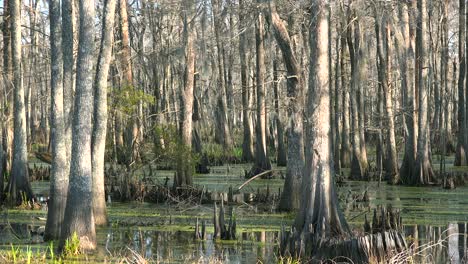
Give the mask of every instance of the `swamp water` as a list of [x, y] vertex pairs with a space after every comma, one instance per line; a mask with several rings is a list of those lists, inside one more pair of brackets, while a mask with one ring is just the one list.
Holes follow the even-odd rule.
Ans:
[[[235, 206], [237, 225], [237, 241], [215, 241], [211, 240], [213, 205], [179, 205], [113, 202], [109, 207], [109, 219], [111, 224], [107, 227], [97, 229], [99, 249], [97, 253], [86, 258], [88, 262], [112, 262], [123, 256], [135, 253], [155, 262], [170, 263], [277, 263], [276, 250], [279, 231], [282, 225], [289, 226], [293, 221], [294, 215], [274, 212], [275, 204], [260, 206], [246, 204]], [[414, 245], [414, 252], [419, 253], [415, 263], [465, 263], [467, 258], [468, 214], [468, 187], [462, 187], [452, 190], [444, 190], [440, 187], [414, 187], [392, 186], [375, 182], [345, 182], [338, 190], [341, 205], [353, 230], [362, 230], [365, 213], [370, 220], [374, 208], [381, 205], [390, 205], [401, 210], [407, 241]], [[205, 186], [209, 189], [226, 192], [229, 186], [238, 187], [244, 182], [240, 172], [222, 167], [215, 167], [209, 175], [196, 175], [195, 180], [196, 184]], [[8, 221], [13, 224], [45, 225], [36, 217], [45, 217], [46, 212], [38, 210], [8, 210]], [[247, 186], [242, 191], [254, 193], [257, 189], [264, 190], [268, 187], [272, 193], [277, 193], [283, 182], [279, 179], [269, 180], [258, 179]], [[194, 229], [196, 218], [207, 223], [207, 239], [203, 241], [193, 241]], [[48, 188], [48, 182], [35, 182], [33, 185], [37, 193], [41, 193]], [[33, 250], [47, 251], [47, 242], [31, 245]], [[353, 197], [360, 197], [366, 190], [369, 197], [369, 202], [353, 201]], [[24, 248], [28, 246], [30, 239], [25, 239], [14, 243]], [[3, 241], [0, 250], [6, 252], [11, 248], [8, 241]], [[157, 179], [162, 179], [171, 173], [158, 171]], [[86, 261], [82, 258], [76, 262]]]

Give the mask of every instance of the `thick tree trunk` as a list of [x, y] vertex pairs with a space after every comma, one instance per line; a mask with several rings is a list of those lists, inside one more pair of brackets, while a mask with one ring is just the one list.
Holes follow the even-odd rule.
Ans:
[[430, 135], [429, 131], [428, 112], [428, 95], [429, 97], [427, 80], [428, 76], [428, 70], [426, 48], [426, 18], [427, 14], [426, 5], [426, 0], [417, 0], [417, 11], [418, 16], [417, 20], [416, 39], [416, 81], [418, 92], [418, 102], [419, 106], [418, 117], [418, 135], [417, 152], [413, 178], [411, 184], [418, 185], [425, 185], [431, 183], [434, 176], [430, 159], [430, 154], [429, 139]]
[[48, 207], [48, 213], [44, 238], [46, 240], [54, 240], [60, 237], [65, 210], [68, 188], [68, 174], [69, 170], [68, 166], [65, 133], [65, 118], [64, 114], [63, 75], [63, 61], [60, 12], [60, 1], [56, 0], [49, 1], [50, 26], [51, 64], [51, 132], [52, 164], [50, 186], [50, 199]]
[[280, 109], [279, 105], [280, 99], [278, 88], [279, 84], [278, 74], [279, 68], [278, 70], [278, 65], [277, 54], [275, 57], [273, 64], [273, 82], [274, 102], [275, 116], [276, 128], [277, 146], [276, 153], [277, 151], [276, 160], [277, 166], [286, 166], [287, 162], [286, 151], [284, 141], [284, 131], [283, 124], [280, 117]]
[[105, 152], [108, 114], [107, 103], [107, 92], [108, 76], [112, 51], [113, 41], [113, 27], [117, 0], [106, 0], [104, 4], [104, 9], [100, 49], [99, 55], [97, 63], [96, 74], [93, 87], [94, 91], [94, 106], [92, 144], [92, 160], [93, 182], [93, 212], [96, 225], [104, 225], [107, 223], [106, 202], [104, 181], [105, 159]]
[[[185, 68], [183, 93], [181, 105], [181, 134], [182, 142], [185, 147], [185, 151], [192, 152], [192, 119], [194, 100], [195, 53], [194, 40], [193, 25], [188, 21], [191, 21], [194, 13], [195, 5], [194, 0], [186, 0], [184, 3], [184, 30], [185, 52]], [[190, 165], [190, 161], [183, 160], [179, 160], [179, 162], [174, 183], [174, 188], [181, 186], [193, 184], [192, 173], [193, 169]]]
[[252, 132], [250, 126], [251, 119], [250, 115], [249, 92], [248, 81], [246, 45], [247, 40], [246, 35], [246, 30], [243, 29], [246, 25], [245, 20], [245, 11], [244, 0], [239, 0], [239, 43], [240, 69], [242, 92], [242, 113], [243, 131], [242, 160], [246, 162], [254, 161], [254, 156], [253, 141], [251, 136]]
[[459, 66], [458, 89], [458, 107], [457, 122], [458, 126], [457, 141], [454, 166], [466, 166], [468, 163], [465, 150], [466, 143], [465, 140], [466, 123], [465, 100], [465, 79], [466, 69], [465, 47], [465, 33], [466, 35], [465, 26], [465, 0], [459, 0], [459, 42], [458, 44], [459, 48], [458, 52]]
[[28, 166], [27, 143], [26, 114], [25, 112], [24, 89], [22, 81], [21, 56], [22, 45], [21, 36], [21, 0], [10, 0], [9, 3], [11, 22], [11, 43], [12, 57], [13, 75], [14, 97], [14, 131], [13, 154], [13, 159], [9, 183], [9, 188], [10, 200], [13, 202], [17, 202], [22, 199], [21, 194], [22, 192], [28, 200], [32, 199], [34, 196], [29, 180]]
[[[365, 143], [363, 142], [364, 138], [363, 127], [364, 123], [362, 110], [363, 104], [361, 101], [363, 95], [361, 94], [362, 79], [365, 69], [365, 59], [361, 29], [358, 21], [354, 21], [352, 26], [349, 27], [347, 34], [347, 39], [351, 61], [351, 99], [352, 133], [352, 151], [351, 170], [350, 174], [351, 178], [361, 180], [367, 178], [368, 174], [368, 168], [367, 157], [365, 151]], [[352, 39], [352, 33], [351, 31], [354, 27], [354, 42]], [[348, 20], [351, 21], [352, 17], [349, 16]]]
[[295, 225], [298, 233], [312, 234], [312, 248], [306, 248], [305, 254], [315, 254], [314, 247], [322, 241], [329, 239], [341, 239], [349, 237], [350, 233], [347, 223], [339, 206], [333, 178], [334, 174], [331, 140], [330, 108], [329, 101], [330, 92], [328, 84], [329, 78], [329, 42], [328, 7], [324, 1], [312, 1], [312, 10], [316, 10], [316, 14], [311, 16], [310, 31], [310, 67], [308, 100], [306, 112], [306, 137], [305, 169], [302, 184], [303, 188], [302, 192], [301, 209], [297, 216]]
[[413, 176], [413, 168], [416, 156], [417, 128], [417, 118], [416, 111], [414, 77], [414, 34], [411, 34], [410, 27], [410, 17], [409, 15], [413, 13], [406, 3], [399, 4], [400, 31], [396, 31], [397, 33], [400, 61], [400, 69], [402, 80], [402, 92], [404, 93], [405, 103], [405, 119], [407, 130], [407, 134], [405, 140], [405, 151], [400, 171], [402, 183], [406, 184], [410, 183]]
[[287, 91], [288, 123], [288, 134], [286, 178], [278, 209], [288, 211], [298, 209], [300, 200], [300, 187], [304, 163], [303, 128], [302, 97], [303, 91], [302, 84], [303, 80], [298, 61], [294, 52], [292, 42], [288, 30], [279, 16], [276, 10], [274, 2], [270, 1], [269, 10], [265, 9], [265, 14], [273, 27], [273, 32], [283, 56], [283, 60], [287, 70]]
[[222, 144], [226, 151], [232, 147], [232, 141], [230, 131], [228, 113], [228, 96], [226, 84], [224, 53], [224, 48], [221, 41], [221, 27], [223, 23], [220, 18], [221, 14], [220, 7], [220, 0], [211, 0], [213, 11], [214, 20], [213, 18], [215, 36], [217, 51], [218, 77], [218, 91], [222, 91], [218, 95], [218, 104], [217, 106], [219, 110], [217, 112], [218, 118], [216, 118], [217, 123], [218, 143]]
[[257, 116], [256, 125], [256, 143], [255, 162], [250, 174], [252, 176], [271, 169], [271, 165], [268, 157], [267, 144], [267, 117], [265, 97], [266, 92], [265, 75], [266, 71], [265, 66], [264, 32], [264, 18], [262, 13], [259, 13], [255, 23], [256, 33], [256, 86], [257, 102], [256, 112]]
[[[399, 181], [398, 166], [396, 148], [395, 130], [393, 108], [390, 74], [391, 74], [390, 56], [391, 52], [390, 44], [391, 34], [387, 19], [387, 14], [378, 14], [377, 8], [386, 8], [381, 6], [375, 6], [375, 28], [377, 41], [378, 75], [379, 82], [382, 88], [384, 97], [386, 118], [386, 133], [387, 131], [386, 140], [387, 153], [386, 168], [387, 180], [392, 184], [397, 184]], [[381, 33], [381, 28], [386, 29]], [[378, 20], [382, 19], [382, 21]]]
[[91, 148], [92, 120], [93, 104], [92, 99], [93, 75], [95, 6], [93, 0], [80, 0], [79, 11], [80, 9], [80, 22], [79, 49], [77, 63], [76, 89], [73, 126], [71, 170], [70, 176], [69, 189], [59, 248], [63, 250], [66, 240], [76, 233], [80, 241], [80, 246], [82, 250], [94, 250], [96, 247], [96, 237], [93, 211], [92, 168]]

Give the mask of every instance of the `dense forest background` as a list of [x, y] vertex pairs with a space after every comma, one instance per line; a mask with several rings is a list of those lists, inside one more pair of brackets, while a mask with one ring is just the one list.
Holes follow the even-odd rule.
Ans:
[[[95, 248], [95, 226], [107, 224], [106, 201], [118, 187], [118, 198], [124, 201], [138, 200], [137, 190], [143, 182], [136, 172], [143, 167], [174, 170], [174, 177], [166, 179], [165, 186], [175, 195], [185, 196], [197, 192], [197, 173], [209, 173], [211, 165], [246, 163], [245, 178], [286, 178], [277, 205], [281, 211], [299, 211], [295, 225], [300, 230], [311, 222], [318, 233], [341, 235], [350, 233], [337, 205], [333, 181], [356, 180], [375, 180], [404, 185], [440, 185], [449, 189], [464, 183], [452, 166], [466, 166], [468, 142], [466, 61], [468, 20], [464, 0], [373, 1], [353, 0], [322, 1], [256, 0], [135, 0], [74, 1], [4, 0], [2, 7], [2, 70], [0, 90], [0, 202], [10, 205], [38, 199], [30, 184], [37, 173], [27, 162], [36, 158], [51, 164], [49, 207], [45, 239], [61, 238], [61, 245], [75, 232], [90, 240], [81, 241], [84, 248]], [[326, 227], [317, 227], [322, 216]], [[276, 168], [286, 166], [285, 176]]]

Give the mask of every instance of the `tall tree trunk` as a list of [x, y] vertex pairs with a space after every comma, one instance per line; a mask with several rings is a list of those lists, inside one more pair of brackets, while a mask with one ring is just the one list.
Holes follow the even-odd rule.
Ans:
[[22, 47], [21, 34], [21, 0], [10, 0], [9, 3], [11, 22], [11, 43], [12, 57], [13, 75], [14, 97], [14, 132], [13, 155], [13, 159], [9, 183], [9, 189], [10, 199], [12, 202], [16, 202], [23, 197], [20, 196], [22, 192], [28, 200], [32, 199], [34, 195], [29, 180], [28, 166], [27, 143], [26, 114], [25, 112], [24, 89], [22, 81], [21, 54]]
[[113, 42], [113, 27], [117, 0], [106, 0], [104, 4], [104, 9], [100, 48], [96, 71], [96, 75], [93, 86], [94, 92], [94, 106], [92, 142], [92, 161], [93, 183], [93, 212], [96, 225], [104, 225], [107, 223], [106, 202], [104, 180], [105, 158], [105, 153], [107, 126], [108, 115], [107, 102], [107, 90], [108, 76], [111, 58]]
[[279, 85], [278, 72], [279, 71], [278, 66], [277, 54], [275, 54], [275, 58], [273, 64], [273, 82], [274, 102], [275, 116], [276, 128], [277, 146], [276, 153], [277, 151], [276, 160], [277, 166], [286, 166], [287, 162], [286, 157], [287, 159], [286, 152], [284, 141], [284, 130], [282, 122], [280, 116], [280, 109], [279, 105], [280, 99], [278, 88]]
[[335, 70], [334, 82], [334, 96], [333, 100], [334, 108], [334, 122], [333, 124], [334, 128], [333, 132], [334, 140], [334, 145], [333, 143], [334, 149], [333, 151], [334, 155], [334, 163], [337, 174], [341, 174], [341, 150], [340, 152], [341, 146], [341, 140], [340, 117], [341, 116], [340, 109], [340, 80], [341, 80], [340, 76], [341, 74], [340, 63], [342, 52], [340, 49], [340, 39], [338, 36], [336, 39], [336, 43], [335, 47], [336, 51]]
[[416, 156], [417, 128], [417, 122], [414, 79], [414, 38], [415, 36], [410, 28], [410, 14], [412, 14], [412, 7], [408, 8], [409, 4], [405, 3], [399, 4], [398, 15], [400, 18], [400, 27], [396, 32], [400, 66], [400, 72], [402, 80], [402, 90], [405, 103], [405, 119], [407, 130], [407, 134], [405, 140], [405, 151], [400, 170], [401, 179], [404, 184], [408, 184], [413, 177], [413, 168]]
[[256, 144], [255, 163], [250, 175], [253, 176], [257, 174], [271, 169], [271, 165], [268, 157], [267, 146], [267, 116], [265, 98], [266, 90], [266, 86], [265, 82], [266, 78], [264, 39], [264, 18], [262, 13], [259, 13], [255, 23], [256, 33], [256, 83], [257, 105], [256, 112], [257, 116], [256, 125]]
[[[127, 0], [119, 0], [119, 7], [120, 21], [119, 25], [121, 41], [120, 61], [122, 69], [122, 74], [121, 87], [132, 90], [136, 89], [134, 86], [133, 79], [132, 62], [131, 55], [129, 27]], [[133, 105], [132, 108], [131, 115], [124, 130], [122, 126], [123, 139], [124, 143], [123, 149], [124, 149], [121, 161], [128, 166], [138, 160], [138, 148], [139, 142], [138, 137], [139, 133], [137, 105]], [[126, 119], [121, 116], [118, 120], [124, 121]]]
[[3, 202], [4, 196], [4, 180], [5, 172], [10, 171], [10, 151], [9, 144], [10, 146], [9, 134], [10, 126], [8, 121], [11, 114], [10, 100], [9, 99], [8, 91], [10, 87], [11, 78], [10, 69], [11, 71], [10, 62], [10, 54], [11, 50], [10, 43], [10, 22], [9, 5], [8, 0], [3, 0], [3, 22], [2, 29], [3, 51], [3, 69], [2, 82], [3, 84], [1, 100], [0, 104], [3, 108], [0, 114], [2, 122], [0, 128], [2, 137], [0, 138], [1, 144], [0, 152], [2, 153], [0, 161], [2, 168], [2, 174], [0, 175], [2, 183], [0, 193], [1, 191], [0, 202]]
[[218, 91], [221, 91], [218, 95], [218, 99], [217, 108], [218, 108], [216, 122], [217, 120], [217, 126], [218, 140], [224, 147], [226, 151], [232, 147], [232, 142], [229, 125], [228, 110], [228, 98], [226, 83], [225, 67], [224, 54], [224, 48], [221, 41], [221, 28], [220, 28], [223, 23], [220, 18], [221, 14], [220, 6], [221, 6], [220, 0], [211, 0], [213, 11], [214, 20], [213, 18], [216, 45], [217, 51], [218, 77]]
[[[390, 45], [391, 35], [390, 26], [387, 20], [387, 14], [379, 15], [377, 9], [387, 8], [384, 6], [375, 6], [375, 29], [377, 41], [378, 75], [379, 82], [382, 88], [384, 97], [386, 118], [386, 143], [387, 151], [386, 172], [388, 181], [392, 184], [397, 184], [399, 181], [398, 166], [396, 149], [395, 128], [394, 122], [393, 107], [391, 85], [390, 75], [391, 73], [391, 63], [390, 65], [391, 55]], [[385, 30], [381, 34], [381, 28]]]
[[328, 84], [329, 80], [329, 39], [328, 34], [329, 26], [327, 1], [312, 1], [311, 10], [316, 10], [316, 14], [311, 16], [310, 31], [310, 65], [308, 102], [306, 112], [306, 121], [305, 160], [305, 172], [304, 170], [301, 211], [297, 216], [295, 225], [298, 231], [308, 235], [312, 232], [313, 240], [320, 244], [321, 239], [328, 239], [349, 237], [350, 233], [347, 223], [339, 206], [333, 178], [334, 171], [331, 141], [330, 107], [329, 100], [330, 93]]
[[465, 67], [466, 67], [465, 48], [465, 33], [466, 35], [465, 26], [465, 0], [459, 0], [459, 41], [458, 45], [459, 49], [458, 52], [459, 66], [458, 89], [458, 107], [457, 122], [458, 126], [457, 141], [454, 166], [466, 166], [468, 163], [465, 150], [466, 143], [465, 140], [466, 123], [465, 100], [465, 76], [466, 72]]
[[95, 6], [93, 0], [80, 0], [79, 11], [80, 9], [80, 20], [79, 49], [77, 62], [76, 89], [74, 113], [73, 126], [71, 169], [67, 202], [59, 247], [62, 251], [65, 245], [65, 241], [75, 233], [79, 239], [79, 245], [82, 250], [94, 250], [96, 247], [96, 237], [93, 210], [93, 193], [91, 145], [93, 101], [89, 99], [92, 98], [93, 79], [94, 37]]
[[418, 92], [418, 102], [419, 106], [418, 117], [418, 137], [416, 161], [414, 169], [414, 177], [411, 183], [415, 185], [423, 185], [431, 183], [433, 179], [433, 173], [432, 166], [430, 162], [429, 136], [428, 107], [428, 97], [429, 97], [427, 80], [428, 76], [428, 63], [426, 51], [426, 19], [427, 14], [426, 5], [426, 0], [417, 0], [417, 11], [418, 16], [417, 20], [416, 41], [416, 81]]
[[[68, 170], [67, 174], [69, 174], [70, 163], [71, 157], [73, 112], [74, 96], [74, 80], [75, 75], [74, 70], [76, 66], [74, 52], [75, 48], [74, 41], [75, 40], [74, 33], [77, 29], [75, 20], [76, 12], [73, 0], [62, 0], [62, 33], [63, 67], [63, 101], [64, 105], [63, 106], [65, 126], [64, 129], [66, 146], [67, 156], [67, 166]], [[65, 189], [68, 189], [68, 182], [63, 184], [66, 184]]]
[[63, 61], [60, 12], [60, 0], [53, 0], [49, 2], [50, 25], [51, 67], [51, 132], [52, 164], [50, 186], [50, 197], [44, 240], [50, 240], [59, 239], [64, 216], [68, 187], [68, 168], [65, 133], [65, 121], [63, 105], [64, 104], [63, 85]]
[[[367, 178], [368, 172], [368, 167], [367, 158], [363, 150], [365, 150], [365, 143], [361, 142], [363, 139], [363, 130], [362, 126], [364, 121], [361, 114], [363, 103], [361, 102], [362, 96], [361, 90], [363, 73], [365, 68], [364, 47], [363, 49], [362, 31], [358, 21], [353, 21], [353, 26], [348, 27], [347, 38], [351, 61], [351, 89], [352, 95], [350, 96], [351, 100], [352, 132], [352, 152], [351, 171], [350, 175], [352, 179], [359, 179], [359, 180]], [[352, 39], [352, 29], [354, 29], [354, 42]], [[352, 17], [350, 15], [347, 21], [351, 21]]]
[[[193, 26], [190, 22], [193, 18], [195, 6], [194, 0], [184, 1], [184, 30], [185, 52], [185, 68], [183, 93], [181, 105], [181, 134], [182, 142], [186, 148], [185, 150], [191, 152], [192, 148], [192, 119], [194, 100], [194, 89], [195, 59], [195, 55]], [[174, 183], [174, 188], [181, 186], [193, 184], [191, 162], [184, 160], [178, 160], [178, 166]]]
[[[350, 141], [350, 110], [349, 103], [350, 105], [349, 91], [347, 79], [347, 74], [344, 60], [346, 49], [346, 35], [342, 34], [340, 42], [341, 46], [341, 54], [339, 64], [341, 79], [342, 101], [342, 118], [341, 151], [340, 155], [341, 161], [341, 167], [350, 168], [351, 164], [351, 154], [352, 156]], [[344, 30], [345, 26], [341, 22], [341, 30]]]
[[242, 104], [243, 130], [242, 161], [249, 162], [254, 160], [253, 140], [251, 136], [252, 132], [250, 129], [250, 123], [251, 121], [250, 112], [248, 79], [246, 47], [247, 38], [246, 37], [246, 29], [243, 28], [246, 27], [245, 18], [245, 11], [244, 0], [239, 0], [239, 39], [239, 43], [240, 69], [242, 92]]
[[265, 9], [265, 15], [272, 25], [274, 35], [283, 56], [283, 60], [287, 70], [287, 98], [288, 120], [288, 134], [286, 178], [278, 209], [287, 211], [299, 209], [300, 199], [300, 187], [304, 163], [303, 123], [302, 102], [303, 86], [302, 88], [303, 79], [299, 64], [294, 53], [291, 39], [288, 30], [278, 14], [274, 2], [270, 0], [269, 10]]

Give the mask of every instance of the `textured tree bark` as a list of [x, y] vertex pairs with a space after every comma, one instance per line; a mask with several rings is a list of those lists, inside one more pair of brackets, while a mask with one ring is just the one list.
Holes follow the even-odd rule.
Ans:
[[259, 13], [255, 23], [256, 33], [256, 78], [257, 104], [256, 113], [257, 117], [256, 124], [256, 144], [255, 162], [251, 171], [250, 176], [252, 176], [271, 169], [271, 165], [268, 157], [267, 146], [267, 116], [265, 98], [266, 91], [265, 78], [265, 60], [264, 37], [264, 18], [262, 13]]
[[8, 186], [11, 202], [16, 203], [22, 199], [21, 192], [25, 195], [28, 200], [32, 199], [34, 195], [29, 181], [27, 147], [26, 113], [25, 112], [24, 89], [22, 81], [21, 58], [22, 43], [21, 40], [21, 0], [10, 0], [9, 3], [11, 23], [11, 40], [12, 62], [13, 75], [14, 97], [14, 126], [13, 159], [10, 177]]
[[434, 175], [429, 155], [430, 151], [429, 140], [430, 135], [429, 131], [428, 112], [428, 95], [429, 97], [427, 80], [428, 70], [426, 48], [425, 49], [426, 40], [426, 0], [417, 0], [417, 12], [416, 47], [416, 80], [418, 92], [418, 102], [419, 106], [418, 117], [419, 121], [418, 126], [418, 136], [416, 160], [414, 168], [414, 175], [411, 184], [416, 185], [425, 185], [431, 183]]
[[449, 4], [448, 0], [444, 0], [442, 10], [443, 10], [442, 19], [442, 23], [441, 42], [442, 48], [440, 64], [441, 74], [441, 86], [442, 84], [441, 92], [443, 93], [442, 98], [442, 105], [443, 119], [444, 123], [440, 125], [442, 125], [445, 127], [444, 132], [444, 146], [441, 147], [448, 153], [453, 153], [455, 149], [453, 136], [452, 129], [452, 113], [450, 110], [452, 103], [452, 93], [453, 95], [452, 87], [449, 83], [449, 68], [450, 64], [449, 57], [449, 38], [448, 17], [449, 13], [448, 12]]
[[[328, 84], [329, 80], [329, 34], [329, 9], [327, 1], [312, 1], [311, 10], [315, 10], [315, 14], [311, 16], [310, 31], [310, 64], [308, 100], [306, 111], [305, 168], [302, 184], [303, 188], [302, 192], [301, 209], [296, 219], [295, 225], [298, 233], [313, 233], [313, 245], [319, 245], [320, 241], [331, 239], [341, 239], [349, 237], [350, 233], [347, 223], [339, 206], [333, 178], [334, 172], [331, 139], [330, 108], [329, 99], [330, 93]], [[312, 252], [314, 252], [314, 246], [312, 246]]]
[[[350, 168], [351, 166], [351, 157], [352, 155], [350, 141], [350, 110], [349, 103], [350, 105], [349, 91], [347, 79], [347, 74], [344, 60], [346, 49], [346, 35], [342, 33], [340, 42], [341, 46], [340, 66], [339, 67], [341, 70], [341, 79], [342, 101], [342, 126], [340, 158], [341, 160], [341, 167]], [[342, 22], [341, 26], [341, 30], [344, 30], [345, 27]]]
[[[188, 21], [191, 21], [194, 13], [195, 5], [194, 0], [184, 1], [184, 30], [185, 52], [185, 68], [183, 94], [181, 104], [181, 134], [182, 142], [186, 148], [186, 151], [192, 151], [192, 119], [194, 100], [194, 89], [195, 57], [193, 25]], [[181, 186], [193, 184], [192, 173], [193, 168], [190, 167], [186, 160], [179, 160], [179, 162], [174, 183], [174, 188]]]
[[282, 53], [283, 60], [287, 70], [287, 98], [288, 120], [288, 134], [286, 179], [278, 208], [285, 211], [297, 210], [299, 208], [300, 196], [300, 185], [304, 163], [303, 128], [302, 98], [303, 90], [302, 84], [303, 80], [299, 65], [294, 52], [292, 42], [288, 31], [282, 20], [276, 11], [276, 7], [273, 1], [269, 1], [269, 10], [265, 9], [266, 18], [271, 22], [275, 38]]
[[105, 151], [108, 115], [107, 102], [107, 84], [113, 44], [113, 27], [117, 0], [106, 0], [104, 4], [104, 9], [100, 49], [96, 71], [96, 75], [93, 86], [94, 92], [94, 106], [92, 144], [92, 161], [93, 183], [93, 212], [96, 225], [104, 225], [107, 223], [106, 202], [104, 181], [105, 159]]
[[80, 14], [80, 20], [79, 49], [77, 63], [76, 89], [73, 126], [71, 170], [68, 195], [63, 226], [59, 243], [59, 249], [63, 250], [66, 240], [76, 233], [80, 241], [80, 246], [83, 251], [92, 250], [96, 249], [96, 237], [93, 210], [92, 171], [91, 144], [93, 103], [91, 99], [92, 95], [93, 80], [94, 36], [95, 6], [93, 0], [80, 0], [79, 6]]
[[334, 131], [333, 129], [334, 143], [333, 145], [334, 147], [333, 151], [334, 155], [334, 165], [336, 170], [336, 174], [341, 174], [341, 150], [340, 152], [341, 146], [341, 140], [340, 117], [341, 116], [340, 109], [340, 94], [341, 96], [340, 87], [340, 80], [341, 80], [340, 76], [341, 72], [340, 65], [341, 55], [342, 51], [340, 49], [340, 38], [337, 37], [335, 46], [336, 52], [335, 68], [334, 85], [334, 96], [333, 100], [334, 108], [334, 117], [333, 122]]
[[0, 114], [2, 123], [0, 128], [2, 137], [0, 138], [1, 144], [0, 152], [2, 153], [0, 161], [2, 168], [2, 174], [0, 175], [2, 183], [0, 193], [1, 191], [0, 201], [4, 202], [3, 201], [4, 191], [4, 180], [5, 172], [10, 170], [10, 164], [11, 166], [10, 157], [11, 157], [10, 148], [9, 132], [10, 128], [9, 122], [5, 122], [10, 118], [11, 113], [10, 100], [7, 91], [10, 86], [11, 77], [10, 70], [11, 70], [10, 63], [11, 63], [10, 56], [11, 49], [10, 44], [10, 22], [9, 7], [8, 0], [3, 0], [3, 6], [4, 10], [3, 11], [4, 18], [2, 28], [3, 52], [3, 63], [2, 61], [3, 69], [3, 86], [1, 100], [1, 105], [3, 109]]
[[408, 184], [413, 177], [413, 168], [416, 156], [417, 126], [417, 118], [416, 111], [414, 78], [414, 34], [411, 34], [410, 25], [410, 14], [413, 13], [406, 3], [400, 3], [398, 10], [398, 16], [400, 17], [399, 30], [396, 30], [397, 41], [399, 57], [401, 77], [402, 79], [402, 89], [405, 106], [405, 119], [407, 130], [407, 134], [405, 140], [405, 151], [402, 163], [400, 169], [401, 180], [403, 184]]
[[458, 90], [458, 107], [457, 122], [458, 126], [457, 141], [454, 166], [467, 166], [467, 160], [465, 148], [466, 144], [465, 140], [466, 122], [466, 114], [465, 110], [466, 106], [465, 97], [465, 77], [466, 71], [465, 44], [465, 0], [459, 0], [459, 40], [458, 47], [459, 45], [458, 55], [459, 63]]
[[252, 132], [250, 128], [250, 123], [251, 121], [250, 112], [248, 78], [247, 66], [246, 43], [247, 39], [246, 36], [245, 11], [244, 0], [239, 0], [239, 41], [240, 71], [241, 76], [242, 96], [242, 113], [243, 131], [242, 160], [246, 162], [254, 161], [254, 153], [252, 136]]
[[[363, 133], [363, 113], [361, 115], [363, 103], [361, 101], [362, 97], [361, 88], [363, 75], [366, 61], [363, 48], [362, 32], [358, 21], [354, 21], [352, 26], [348, 26], [347, 36], [348, 48], [351, 60], [351, 96], [352, 136], [352, 150], [351, 171], [350, 175], [352, 179], [356, 179], [361, 180], [367, 178], [368, 174], [368, 165], [365, 150], [365, 143], [360, 141], [364, 140]], [[352, 17], [348, 13], [348, 21], [351, 22]], [[354, 29], [354, 42], [352, 39], [352, 29]]]
[[[74, 43], [75, 37], [75, 31], [77, 31], [76, 22], [75, 20], [76, 12], [74, 5], [74, 0], [62, 0], [62, 31], [63, 69], [63, 87], [64, 91], [63, 96], [63, 100], [64, 106], [63, 106], [65, 125], [64, 129], [67, 155], [67, 167], [69, 171], [71, 157], [73, 113], [74, 96], [75, 66], [75, 58], [74, 53], [75, 47]], [[68, 187], [68, 182], [67, 185], [66, 190]]]
[[52, 164], [50, 186], [50, 199], [48, 207], [48, 212], [44, 238], [45, 241], [59, 239], [64, 216], [67, 197], [68, 187], [68, 173], [69, 171], [67, 159], [67, 153], [65, 133], [65, 125], [66, 119], [64, 115], [63, 65], [63, 61], [60, 10], [60, 1], [56, 0], [49, 1], [50, 26], [51, 64], [51, 136]]
[[[384, 97], [386, 118], [386, 130], [387, 134], [386, 138], [387, 142], [386, 146], [387, 148], [386, 173], [388, 182], [392, 184], [397, 184], [399, 181], [399, 177], [397, 157], [396, 146], [394, 118], [391, 85], [390, 77], [391, 71], [390, 58], [391, 50], [390, 46], [391, 34], [387, 19], [388, 14], [378, 14], [377, 8], [386, 8], [381, 6], [375, 6], [375, 29], [377, 41], [377, 55], [378, 61], [377, 65], [379, 82], [382, 88]], [[385, 30], [382, 32], [381, 27]]]
[[278, 73], [278, 65], [277, 54], [275, 54], [275, 58], [273, 64], [273, 81], [274, 103], [275, 114], [276, 130], [276, 139], [277, 143], [276, 156], [276, 160], [277, 166], [287, 166], [285, 143], [284, 145], [284, 130], [282, 122], [280, 116], [280, 109], [279, 105], [280, 99], [278, 88], [279, 84]]
[[213, 18], [215, 36], [217, 51], [218, 77], [218, 84], [219, 88], [217, 90], [221, 92], [218, 95], [218, 101], [217, 106], [218, 108], [216, 122], [217, 120], [217, 139], [218, 143], [222, 144], [226, 151], [232, 147], [232, 142], [229, 125], [228, 112], [228, 99], [225, 74], [224, 52], [224, 48], [221, 42], [221, 28], [222, 22], [218, 16], [221, 16], [220, 5], [220, 0], [211, 0], [213, 11], [214, 20]]

